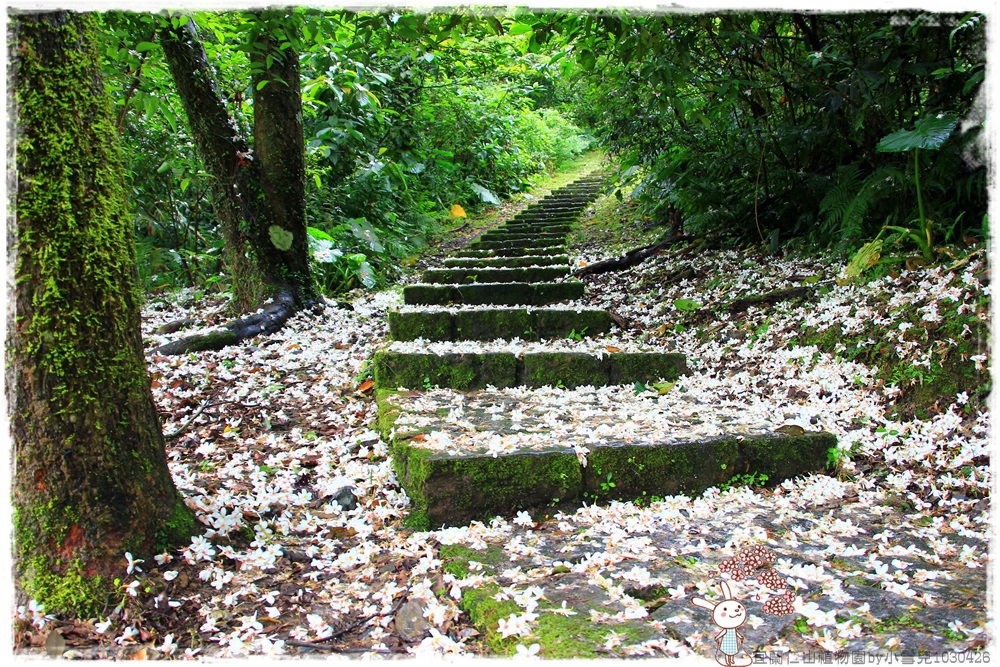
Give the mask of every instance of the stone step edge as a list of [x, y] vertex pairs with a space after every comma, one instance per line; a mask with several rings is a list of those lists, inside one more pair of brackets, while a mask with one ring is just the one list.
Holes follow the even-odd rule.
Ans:
[[[396, 433], [393, 425], [401, 410], [391, 400], [402, 392], [382, 389], [375, 391], [378, 405], [377, 429], [389, 445], [397, 477], [412, 503], [406, 525], [418, 530], [467, 525], [473, 520], [488, 521], [495, 516], [512, 517], [516, 512], [544, 507], [553, 501], [633, 499], [655, 495], [663, 497], [682, 494], [698, 494], [711, 487], [729, 482], [735, 475], [751, 471], [768, 476], [768, 483], [776, 483], [798, 475], [826, 470], [829, 450], [837, 446], [836, 436], [823, 432], [808, 432], [798, 436], [766, 432], [759, 435], [724, 435], [668, 445], [653, 443], [611, 443], [590, 445], [585, 467], [573, 450], [558, 448], [548, 451], [528, 451], [494, 457], [490, 455], [453, 456], [420, 447], [421, 430]], [[615, 487], [607, 486], [609, 472]]]
[[417, 284], [405, 286], [403, 291], [404, 303], [408, 305], [458, 303], [504, 305], [544, 305], [561, 301], [569, 301], [581, 298], [585, 290], [585, 284], [581, 281], [566, 281], [551, 283], [478, 283], [462, 285], [435, 285]]
[[568, 265], [540, 267], [512, 267], [508, 268], [498, 267], [467, 268], [449, 267], [425, 270], [421, 276], [422, 282], [426, 284], [458, 285], [465, 284], [519, 282], [530, 283], [557, 280], [570, 274]]
[[392, 341], [411, 341], [419, 338], [434, 341], [480, 340], [484, 341], [519, 338], [526, 339], [565, 338], [574, 333], [587, 337], [610, 332], [613, 322], [608, 311], [596, 309], [516, 308], [493, 308], [489, 309], [450, 312], [444, 311], [405, 311], [391, 310], [388, 314], [389, 331]]
[[566, 254], [566, 247], [562, 245], [549, 246], [493, 249], [469, 248], [457, 251], [453, 254], [453, 258], [491, 258], [514, 257], [544, 255], [559, 255]]
[[443, 354], [396, 352], [380, 348], [373, 356], [375, 388], [395, 389], [399, 388], [418, 389], [433, 386], [461, 391], [485, 388], [491, 386], [496, 388], [556, 386], [571, 389], [582, 386], [605, 386], [676, 380], [687, 372], [686, 357], [681, 353], [659, 352], [609, 352], [601, 355], [587, 352], [459, 352]]
[[443, 267], [466, 268], [494, 268], [494, 264], [488, 264], [494, 262], [497, 269], [507, 266], [514, 268], [533, 266], [569, 265], [569, 255], [561, 255], [525, 255], [518, 257], [497, 258], [491, 259], [481, 258], [483, 259], [455, 257], [447, 258], [443, 261]]

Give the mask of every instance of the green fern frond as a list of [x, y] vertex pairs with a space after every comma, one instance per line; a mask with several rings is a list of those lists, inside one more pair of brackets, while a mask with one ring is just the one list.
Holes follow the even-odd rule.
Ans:
[[823, 226], [832, 229], [838, 227], [844, 216], [858, 192], [861, 181], [861, 168], [855, 164], [839, 167], [836, 174], [836, 184], [829, 190], [820, 203], [819, 212], [823, 219]]

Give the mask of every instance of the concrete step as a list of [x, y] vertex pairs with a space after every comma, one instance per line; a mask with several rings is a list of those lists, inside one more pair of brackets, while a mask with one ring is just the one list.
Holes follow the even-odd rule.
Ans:
[[566, 250], [564, 245], [554, 245], [543, 247], [528, 247], [500, 249], [491, 249], [471, 246], [456, 252], [452, 255], [457, 258], [485, 258], [508, 257], [518, 257], [532, 255], [552, 255], [565, 254]]
[[[585, 386], [601, 386], [675, 380], [687, 370], [683, 354], [655, 352], [607, 352], [599, 341], [570, 341], [576, 349], [600, 349], [604, 354], [593, 352], [546, 351], [518, 352], [523, 349], [541, 350], [542, 342], [525, 345], [510, 344], [512, 351], [452, 352], [442, 351], [456, 348], [454, 342], [426, 343], [424, 352], [395, 350], [411, 350], [416, 343], [398, 342], [374, 354], [374, 370], [376, 387], [418, 389], [430, 386], [466, 391], [491, 386], [499, 388], [521, 386], [535, 387], [556, 386], [570, 389]], [[494, 349], [494, 343], [485, 348], [466, 341], [461, 348]]]
[[537, 389], [511, 388], [461, 392], [438, 390], [419, 392], [378, 391], [379, 429], [390, 446], [398, 480], [413, 503], [408, 525], [420, 529], [467, 525], [473, 520], [488, 521], [495, 515], [510, 517], [518, 511], [545, 507], [554, 501], [626, 499], [696, 493], [728, 482], [736, 475], [752, 472], [767, 475], [769, 483], [825, 469], [829, 449], [836, 446], [836, 437], [819, 431], [787, 436], [747, 405], [709, 405], [674, 390], [660, 397], [648, 392], [636, 396], [631, 386], [569, 391], [549, 387]]
[[403, 292], [405, 305], [443, 305], [447, 304], [504, 305], [527, 305], [540, 306], [558, 302], [578, 299], [583, 296], [585, 287], [582, 281], [568, 281], [553, 283], [482, 283], [462, 285], [436, 285], [418, 284], [405, 286]]
[[510, 340], [516, 338], [532, 341], [549, 338], [565, 338], [571, 334], [578, 334], [582, 336], [599, 336], [609, 332], [612, 325], [611, 317], [606, 311], [593, 309], [550, 308], [495, 308], [451, 311], [434, 309], [404, 309], [388, 312], [390, 337], [397, 341], [410, 341], [420, 338], [432, 341], [490, 341], [498, 339]]
[[422, 281], [426, 283], [439, 284], [498, 283], [520, 282], [525, 283], [534, 283], [554, 281], [565, 277], [569, 271], [568, 266], [554, 266], [550, 267], [496, 268], [475, 268], [471, 269], [459, 268], [429, 269], [422, 274]]
[[569, 261], [568, 255], [528, 255], [520, 257], [508, 257], [488, 259], [460, 258], [448, 258], [443, 261], [444, 267], [467, 268], [509, 268], [533, 266], [562, 265], [568, 265]]

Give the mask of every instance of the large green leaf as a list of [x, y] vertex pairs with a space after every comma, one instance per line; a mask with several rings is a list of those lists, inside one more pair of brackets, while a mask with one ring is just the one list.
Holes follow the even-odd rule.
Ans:
[[881, 152], [903, 152], [918, 148], [923, 149], [937, 149], [943, 144], [957, 125], [957, 118], [950, 114], [926, 117], [916, 122], [914, 130], [900, 130], [884, 137], [877, 146], [877, 150]]
[[496, 195], [486, 188], [476, 183], [470, 183], [471, 188], [484, 202], [499, 205], [500, 201]]

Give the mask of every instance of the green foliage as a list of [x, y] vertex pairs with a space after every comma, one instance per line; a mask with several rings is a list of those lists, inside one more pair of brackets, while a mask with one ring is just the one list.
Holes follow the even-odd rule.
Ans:
[[[501, 198], [524, 188], [531, 173], [561, 165], [585, 149], [590, 141], [560, 110], [552, 55], [523, 52], [523, 42], [535, 36], [505, 34], [512, 21], [459, 15], [358, 13], [297, 8], [284, 19], [297, 28], [277, 37], [299, 53], [307, 167], [306, 190], [313, 268], [322, 291], [330, 296], [358, 287], [375, 288], [397, 277], [401, 262], [439, 231], [453, 203], [472, 210], [500, 204]], [[188, 285], [227, 289], [221, 237], [204, 169], [188, 133], [172, 80], [155, 37], [158, 23], [195, 21], [230, 114], [244, 137], [253, 134], [253, 93], [272, 81], [251, 82], [264, 64], [252, 61], [267, 27], [251, 12], [197, 12], [188, 17], [110, 12], [102, 16], [106, 82], [113, 98], [130, 171], [141, 278], [146, 289], [165, 289]], [[272, 231], [271, 240], [279, 248], [289, 245], [286, 233]]]
[[[688, 233], [720, 232], [767, 243], [802, 235], [848, 252], [876, 234], [884, 224], [912, 227], [907, 221], [931, 219], [958, 240], [986, 212], [985, 161], [973, 143], [982, 125], [970, 112], [984, 76], [984, 21], [981, 14], [958, 15], [899, 12], [892, 14], [807, 15], [757, 12], [749, 13], [644, 16], [622, 13], [555, 17], [543, 22], [574, 41], [575, 63], [565, 70], [576, 80], [576, 116], [596, 128], [602, 144], [621, 159], [620, 184], [654, 221], [673, 208], [681, 211]], [[906, 179], [906, 157], [884, 151], [936, 146], [935, 162]], [[969, 128], [952, 134], [957, 118], [967, 118]]]

